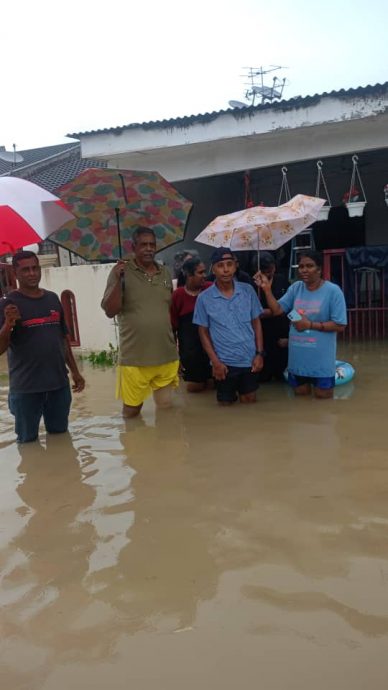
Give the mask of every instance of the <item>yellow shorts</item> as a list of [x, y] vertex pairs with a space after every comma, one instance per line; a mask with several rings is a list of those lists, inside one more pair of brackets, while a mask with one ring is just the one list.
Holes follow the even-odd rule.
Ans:
[[178, 386], [179, 382], [178, 374], [179, 364], [179, 359], [162, 365], [137, 367], [133, 366], [123, 366], [119, 365], [117, 368], [116, 397], [122, 400], [125, 405], [136, 407], [142, 404], [149, 395], [154, 391], [170, 385], [174, 387]]

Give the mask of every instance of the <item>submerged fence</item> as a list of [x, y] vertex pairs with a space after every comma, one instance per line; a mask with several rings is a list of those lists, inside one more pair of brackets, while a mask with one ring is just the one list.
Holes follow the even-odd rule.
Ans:
[[344, 292], [347, 304], [348, 326], [344, 335], [345, 340], [356, 340], [368, 341], [385, 339], [388, 334], [388, 301], [386, 296], [387, 288], [387, 270], [385, 266], [367, 265], [354, 266], [348, 259], [347, 250], [343, 249], [324, 250], [324, 268], [323, 272], [324, 278], [332, 281], [340, 286]]

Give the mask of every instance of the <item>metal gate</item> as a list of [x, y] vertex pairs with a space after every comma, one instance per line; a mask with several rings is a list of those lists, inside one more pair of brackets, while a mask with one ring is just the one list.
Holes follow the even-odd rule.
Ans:
[[388, 333], [388, 308], [386, 304], [385, 287], [387, 278], [385, 269], [366, 266], [354, 269], [347, 266], [345, 249], [324, 250], [324, 259], [323, 274], [324, 278], [338, 284], [344, 292], [347, 304], [348, 326], [344, 335], [345, 339], [351, 341], [355, 339], [365, 341], [385, 339]]

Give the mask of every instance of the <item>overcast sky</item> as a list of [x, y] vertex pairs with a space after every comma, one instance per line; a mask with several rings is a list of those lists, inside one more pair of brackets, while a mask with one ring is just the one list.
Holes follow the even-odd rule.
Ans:
[[65, 142], [65, 134], [152, 120], [200, 113], [226, 108], [230, 99], [244, 100], [244, 67], [279, 65], [287, 67], [278, 74], [288, 78], [284, 98], [388, 81], [387, 4], [382, 0], [243, 0], [195, 0], [189, 3], [178, 0], [70, 0], [60, 3], [55, 0], [3, 0], [0, 7], [1, 57], [0, 144], [11, 150], [14, 142], [19, 150]]

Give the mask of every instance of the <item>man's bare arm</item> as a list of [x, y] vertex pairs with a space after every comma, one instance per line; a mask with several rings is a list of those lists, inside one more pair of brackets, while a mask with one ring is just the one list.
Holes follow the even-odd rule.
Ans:
[[7, 351], [8, 348], [10, 343], [11, 336], [12, 330], [6, 322], [5, 322], [0, 330], [0, 355]]
[[4, 314], [5, 320], [3, 325], [0, 330], [0, 355], [4, 353], [8, 348], [10, 343], [12, 331], [16, 323], [16, 321], [20, 319], [20, 314], [18, 309], [16, 305], [12, 304], [8, 304], [4, 309]]
[[71, 348], [70, 339], [67, 334], [65, 337], [65, 360], [68, 367], [71, 373], [74, 385], [72, 387], [73, 391], [80, 392], [84, 389], [85, 385], [85, 381], [83, 377], [80, 373]]
[[224, 380], [226, 376], [228, 370], [226, 365], [220, 361], [216, 353], [210, 336], [209, 329], [203, 326], [199, 326], [198, 329], [201, 342], [202, 346], [206, 353], [208, 355], [212, 365], [214, 377], [218, 380]]
[[256, 350], [259, 351], [264, 351], [263, 332], [260, 317], [256, 318], [252, 320], [252, 325], [254, 332], [255, 336], [255, 340]]
[[120, 312], [122, 308], [122, 301], [123, 295], [122, 288], [122, 284], [125, 262], [123, 261], [119, 261], [114, 268], [112, 272], [115, 279], [115, 281], [107, 290], [100, 305], [108, 318], [112, 318]]

